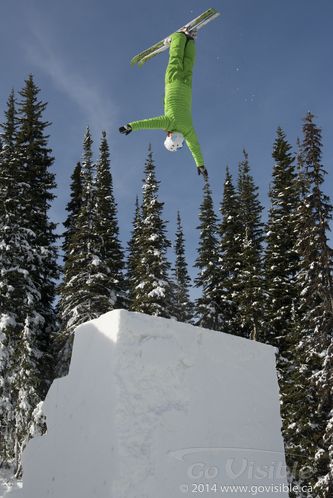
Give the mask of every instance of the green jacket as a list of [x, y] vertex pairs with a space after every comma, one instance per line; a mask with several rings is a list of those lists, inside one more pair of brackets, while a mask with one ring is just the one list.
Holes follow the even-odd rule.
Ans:
[[172, 38], [169, 55], [169, 61], [165, 77], [164, 115], [147, 119], [136, 121], [129, 123], [133, 130], [152, 129], [162, 129], [166, 131], [176, 131], [182, 133], [195, 161], [197, 166], [205, 165], [199, 143], [192, 122], [192, 70], [195, 59], [195, 44], [193, 40], [187, 40], [184, 34], [180, 33], [175, 33]]

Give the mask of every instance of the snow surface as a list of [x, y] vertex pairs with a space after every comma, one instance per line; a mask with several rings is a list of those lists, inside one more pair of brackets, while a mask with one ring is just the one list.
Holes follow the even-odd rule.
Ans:
[[[0, 471], [0, 498], [6, 497], [9, 496], [9, 492], [12, 490], [16, 489], [20, 489], [22, 486], [22, 482], [14, 477], [14, 470], [13, 468], [5, 469], [1, 468]], [[11, 492], [10, 497], [14, 496]], [[21, 492], [19, 496], [23, 496]]]
[[[220, 487], [227, 485], [248, 485], [249, 492], [223, 492], [224, 496], [252, 496], [257, 486], [286, 485], [285, 468], [274, 348], [245, 339], [168, 320], [120, 310], [115, 310], [81, 326], [76, 331], [69, 375], [53, 382], [43, 407], [48, 427], [47, 434], [30, 441], [24, 454], [23, 466], [24, 472], [23, 489], [10, 492], [9, 498], [175, 498], [192, 494], [221, 495]], [[286, 492], [265, 491], [262, 495], [266, 497], [289, 496]]]

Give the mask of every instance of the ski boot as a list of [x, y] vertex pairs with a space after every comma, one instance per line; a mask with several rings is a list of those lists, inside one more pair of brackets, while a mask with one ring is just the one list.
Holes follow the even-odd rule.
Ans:
[[[189, 39], [195, 40], [197, 37], [197, 33], [198, 33], [197, 29], [193, 28], [194, 29], [190, 30], [186, 27], [182, 28], [177, 32], [181, 32], [185, 34], [188, 40]], [[171, 37], [169, 37], [165, 39], [164, 40], [163, 42], [165, 46], [170, 46], [172, 38]]]
[[188, 39], [196, 40], [198, 32], [197, 29], [193, 28], [192, 30], [186, 27], [182, 28], [178, 31], [184, 33]]

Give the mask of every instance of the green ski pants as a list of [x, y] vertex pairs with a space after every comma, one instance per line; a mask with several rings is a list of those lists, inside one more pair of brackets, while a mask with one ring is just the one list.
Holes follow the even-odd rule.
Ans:
[[179, 80], [191, 87], [192, 85], [192, 73], [195, 60], [195, 44], [194, 40], [188, 39], [183, 33], [177, 32], [172, 35], [170, 48], [169, 51], [169, 60], [165, 76], [165, 83], [166, 85], [176, 80]]

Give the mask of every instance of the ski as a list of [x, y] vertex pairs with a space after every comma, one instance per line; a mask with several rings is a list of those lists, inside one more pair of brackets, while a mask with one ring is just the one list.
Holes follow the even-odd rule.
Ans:
[[[134, 56], [131, 61], [131, 65], [139, 64], [137, 66], [142, 66], [146, 62], [157, 55], [157, 54], [161, 53], [169, 48], [169, 44], [164, 42], [171, 36], [171, 34], [159, 42], [156, 43], [147, 49]], [[179, 31], [185, 28], [189, 30], [194, 29], [199, 30], [209, 22], [218, 17], [220, 14], [216, 9], [210, 8], [186, 24], [177, 31]]]

